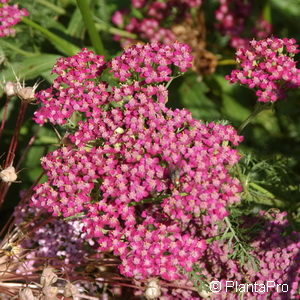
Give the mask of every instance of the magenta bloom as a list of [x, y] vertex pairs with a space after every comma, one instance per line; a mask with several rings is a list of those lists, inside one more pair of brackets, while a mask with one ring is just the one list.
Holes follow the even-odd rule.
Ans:
[[[112, 17], [112, 23], [129, 32], [136, 34], [138, 39], [144, 41], [155, 42], [172, 43], [176, 41], [176, 37], [171, 28], [169, 20], [172, 19], [172, 23], [174, 24], [181, 21], [186, 18], [192, 18], [191, 10], [198, 7], [202, 4], [202, 0], [167, 0], [163, 1], [145, 0], [131, 0], [131, 6], [138, 10], [142, 17], [143, 18], [138, 18], [130, 14], [130, 10], [119, 11], [115, 12]], [[116, 34], [115, 39], [122, 42], [120, 43], [125, 46], [133, 42], [132, 40], [127, 38], [125, 39], [117, 35]]]
[[[241, 186], [238, 180], [230, 175], [229, 170], [239, 159], [239, 154], [231, 145], [237, 146], [242, 139], [232, 127], [213, 123], [205, 124], [193, 118], [187, 110], [172, 110], [166, 107], [168, 92], [165, 85], [172, 77], [190, 67], [192, 58], [188, 46], [178, 43], [167, 45], [153, 43], [133, 46], [106, 64], [103, 58], [85, 49], [73, 57], [59, 59], [52, 71], [58, 75], [50, 89], [36, 95], [42, 106], [35, 114], [36, 121], [41, 124], [48, 121], [54, 124], [65, 124], [75, 111], [81, 117], [75, 130], [68, 134], [69, 143], [42, 158], [42, 165], [48, 177], [48, 181], [37, 186], [31, 201], [32, 206], [45, 209], [54, 216], [69, 217], [81, 212], [84, 216], [82, 221], [89, 238], [97, 239], [99, 251], [108, 251], [121, 258], [120, 270], [123, 275], [140, 279], [145, 279], [156, 276], [169, 281], [186, 278], [182, 271], [191, 272], [193, 264], [201, 258], [206, 248], [200, 217], [204, 215], [214, 223], [228, 215], [226, 207], [239, 201]], [[115, 77], [115, 85], [110, 85], [101, 79], [104, 71], [111, 72]], [[194, 221], [199, 223], [196, 232], [189, 229]]]
[[[247, 23], [251, 16], [254, 12], [254, 5], [253, 1], [227, 0], [219, 0], [219, 6], [215, 13], [216, 18], [218, 22], [216, 28], [224, 35], [228, 36], [230, 40], [229, 39], [230, 46], [236, 49], [241, 47], [245, 47], [250, 40], [245, 34]], [[272, 31], [272, 27], [270, 23], [263, 19], [263, 17], [257, 17], [253, 26], [253, 28], [250, 33], [252, 37], [262, 39], [268, 37]]]
[[13, 27], [15, 25], [20, 22], [21, 18], [28, 15], [28, 13], [26, 9], [20, 9], [19, 10], [18, 5], [9, 5], [7, 4], [8, 0], [1, 0], [0, 3], [3, 3], [3, 5], [0, 5], [0, 37], [10, 36], [14, 36], [16, 31]]
[[247, 47], [241, 48], [236, 52], [236, 62], [240, 65], [240, 69], [233, 70], [230, 75], [226, 76], [226, 79], [233, 83], [239, 83], [248, 87], [256, 90], [256, 94], [259, 102], [274, 102], [285, 97], [285, 91], [291, 88], [295, 88], [300, 86], [300, 69], [297, 68], [296, 63], [292, 57], [299, 52], [295, 39], [289, 39], [269, 38], [267, 39], [258, 41], [252, 40]]

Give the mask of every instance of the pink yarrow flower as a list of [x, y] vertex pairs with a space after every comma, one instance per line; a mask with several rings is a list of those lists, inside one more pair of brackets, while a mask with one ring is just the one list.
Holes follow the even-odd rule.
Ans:
[[259, 102], [274, 102], [285, 97], [285, 92], [291, 88], [296, 88], [300, 86], [300, 69], [297, 68], [295, 60], [293, 58], [299, 51], [295, 39], [280, 39], [274, 37], [258, 41], [253, 40], [245, 47], [238, 49], [236, 53], [236, 60], [240, 67], [240, 68], [232, 71], [226, 78], [231, 83], [239, 83], [248, 87], [256, 90], [256, 94]]
[[0, 37], [10, 36], [14, 36], [16, 32], [16, 30], [12, 27], [21, 21], [22, 17], [29, 15], [26, 9], [19, 9], [18, 5], [8, 5], [9, 0], [1, 0], [0, 3], [4, 3], [0, 6]]
[[[66, 217], [83, 214], [82, 220], [87, 236], [98, 241], [98, 251], [113, 253], [121, 259], [120, 270], [123, 275], [139, 279], [158, 277], [170, 281], [188, 278], [184, 272], [190, 272], [194, 263], [201, 258], [206, 248], [203, 236], [189, 231], [190, 222], [198, 219], [197, 232], [202, 232], [201, 217], [205, 214], [213, 223], [222, 220], [228, 213], [226, 207], [240, 200], [239, 195], [242, 189], [239, 181], [230, 175], [230, 169], [240, 158], [235, 147], [243, 140], [232, 127], [214, 123], [205, 124], [192, 118], [191, 113], [182, 109], [171, 110], [166, 105], [168, 94], [165, 84], [173, 77], [190, 68], [192, 59], [188, 46], [178, 43], [167, 45], [153, 43], [129, 47], [119, 56], [106, 63], [103, 58], [85, 49], [73, 57], [59, 59], [52, 71], [58, 75], [50, 88], [37, 94], [37, 100], [43, 105], [35, 114], [36, 123], [42, 124], [48, 121], [54, 124], [65, 124], [75, 111], [81, 118], [77, 125], [67, 136], [69, 143], [42, 158], [42, 165], [48, 177], [46, 182], [37, 186], [30, 205], [44, 209], [53, 215]], [[111, 85], [101, 79], [104, 71], [115, 75], [115, 84]]]

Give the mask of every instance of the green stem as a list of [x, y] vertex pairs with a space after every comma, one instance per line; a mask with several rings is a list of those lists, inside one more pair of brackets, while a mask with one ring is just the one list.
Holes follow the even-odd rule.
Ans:
[[94, 48], [96, 53], [100, 55], [105, 55], [105, 51], [99, 34], [97, 31], [95, 24], [93, 20], [93, 16], [89, 6], [89, 4], [87, 0], [77, 0], [77, 3], [81, 13], [84, 23], [89, 35], [92, 44]]
[[46, 37], [49, 39], [49, 40], [58, 50], [67, 55], [70, 56], [74, 55], [80, 51], [78, 47], [71, 43], [61, 38], [55, 34], [43, 27], [29, 19], [25, 17], [23, 19], [22, 17], [22, 22], [35, 29], [41, 33]]
[[173, 80], [177, 78], [182, 76], [182, 74], [179, 74], [179, 75], [171, 77], [171, 78], [167, 83], [165, 87], [167, 89], [168, 89]]
[[267, 21], [268, 23], [272, 24], [271, 6], [268, 0], [265, 0], [265, 3], [263, 9], [263, 19]]
[[218, 65], [235, 65], [238, 63], [233, 59], [223, 59], [225, 60], [220, 60], [218, 61]]
[[34, 53], [28, 52], [17, 47], [1, 38], [0, 40], [0, 44], [1, 44], [5, 47], [10, 49], [17, 53], [27, 57], [35, 56], [38, 53]]
[[[241, 242], [240, 240], [236, 234], [235, 230], [234, 230], [228, 217], [226, 217], [224, 218], [226, 225], [227, 225], [229, 229], [232, 233], [235, 239], [238, 243], [242, 243]], [[242, 249], [247, 253], [247, 252], [243, 246], [241, 244]]]
[[65, 9], [54, 4], [46, 0], [36, 0], [36, 2], [47, 7], [58, 14], [65, 14], [66, 12], [66, 10]]
[[243, 121], [238, 130], [239, 133], [241, 133], [244, 129], [259, 113], [263, 111], [271, 108], [269, 104], [267, 103], [266, 105], [265, 103], [257, 102], [252, 113]]
[[270, 192], [264, 188], [257, 184], [253, 182], [250, 182], [249, 185], [250, 186], [260, 192], [264, 194], [270, 198], [275, 199], [275, 195]]
[[97, 22], [95, 25], [98, 30], [100, 30], [113, 34], [123, 37], [127, 38], [136, 39], [137, 37], [137, 35], [126, 31], [124, 30], [113, 27], [108, 24], [102, 22], [97, 18], [95, 18], [96, 22]]

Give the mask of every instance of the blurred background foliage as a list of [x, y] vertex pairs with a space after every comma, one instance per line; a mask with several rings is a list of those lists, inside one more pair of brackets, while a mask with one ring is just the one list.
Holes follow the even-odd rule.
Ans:
[[[273, 110], [265, 110], [243, 131], [244, 141], [240, 148], [242, 159], [237, 171], [245, 187], [244, 198], [251, 207], [277, 207], [281, 209], [288, 210], [296, 225], [300, 220], [299, 192], [300, 172], [300, 90], [289, 92], [286, 99], [278, 101]], [[28, 86], [32, 85], [37, 81], [41, 81], [38, 90], [47, 87], [53, 79], [51, 69], [57, 58], [82, 47], [92, 48], [75, 0], [23, 0], [15, 2], [29, 11], [29, 19], [68, 43], [66, 48], [41, 30], [22, 22], [16, 27], [18, 34], [14, 37], [0, 39], [1, 77], [8, 81], [15, 80], [14, 71], [18, 78], [25, 79]], [[218, 64], [215, 74], [201, 75], [189, 71], [181, 77], [174, 79], [170, 86], [169, 106], [175, 108], [185, 108], [191, 111], [194, 117], [206, 121], [226, 120], [237, 128], [251, 112], [256, 102], [254, 92], [242, 86], [231, 85], [223, 78], [236, 66], [232, 64]], [[2, 213], [6, 214], [13, 209], [18, 200], [18, 195], [21, 190], [29, 187], [42, 172], [39, 159], [57, 146], [58, 139], [52, 126], [47, 125], [41, 128], [30, 119], [37, 106], [30, 105], [21, 133], [18, 156], [20, 157], [31, 137], [35, 135], [36, 139], [29, 150], [19, 175], [21, 183], [13, 185], [10, 191], [9, 202], [5, 203]], [[269, 12], [274, 36], [300, 39], [299, 25], [300, 13], [300, 0], [270, 0], [257, 2], [258, 7], [262, 2]], [[111, 37], [115, 30], [110, 20], [113, 13], [117, 10], [130, 7], [130, 0], [89, 0], [92, 9], [96, 26], [105, 46], [107, 59], [121, 52], [121, 46]], [[205, 14], [207, 35], [207, 49], [216, 55], [219, 61], [233, 60], [235, 50], [227, 45], [228, 40], [216, 30], [214, 12], [218, 5], [218, 1], [205, 1], [202, 8]], [[9, 118], [0, 147], [0, 154], [5, 153], [13, 130], [20, 103], [18, 99], [14, 99], [9, 106]], [[3, 111], [4, 95], [0, 101], [0, 119]]]

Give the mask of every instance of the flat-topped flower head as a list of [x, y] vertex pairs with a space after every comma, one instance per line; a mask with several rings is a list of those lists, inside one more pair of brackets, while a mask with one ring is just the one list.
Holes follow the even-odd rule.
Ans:
[[[186, 278], [181, 269], [187, 272], [192, 270], [192, 265], [203, 255], [206, 245], [202, 237], [188, 231], [190, 221], [205, 215], [214, 223], [228, 215], [227, 206], [240, 201], [241, 186], [239, 181], [230, 174], [231, 167], [239, 161], [239, 154], [235, 148], [242, 139], [232, 127], [213, 123], [206, 124], [194, 119], [189, 111], [182, 109], [172, 110], [166, 107], [168, 92], [164, 84], [174, 75], [173, 71], [182, 72], [190, 66], [192, 59], [187, 46], [177, 43], [166, 45], [153, 43], [131, 47], [107, 64], [102, 59], [84, 50], [77, 56], [59, 60], [54, 69], [58, 76], [50, 90], [41, 92], [39, 97], [43, 105], [36, 115], [37, 122], [48, 120], [54, 124], [64, 109], [69, 112], [61, 118], [64, 123], [73, 111], [81, 116], [75, 130], [67, 135], [72, 144], [61, 147], [42, 158], [42, 165], [48, 177], [46, 182], [36, 186], [31, 202], [33, 206], [45, 209], [54, 216], [70, 217], [81, 213], [86, 234], [97, 241], [99, 251], [112, 253], [121, 259], [120, 270], [123, 275], [139, 279], [158, 277], [169, 281]], [[113, 85], [102, 81], [101, 72], [105, 66], [118, 78]], [[83, 79], [70, 78], [78, 69], [84, 74]], [[94, 70], [84, 70], [93, 66]]]
[[[177, 72], [184, 72], [192, 66], [192, 61], [193, 59], [190, 53], [190, 49], [187, 45], [176, 42], [171, 44], [162, 44], [158, 43], [144, 44], [138, 44], [127, 49], [124, 52], [121, 56], [112, 60], [110, 65], [114, 76], [120, 79], [120, 81], [133, 80], [137, 78], [140, 80], [144, 80], [146, 84], [165, 82], [170, 80], [172, 76], [178, 75]], [[177, 67], [178, 71], [174, 73], [171, 68], [171, 66]]]
[[[59, 58], [55, 65], [52, 72], [58, 75], [54, 80], [53, 85], [49, 88], [40, 92], [36, 95], [38, 103], [42, 104], [41, 108], [35, 112], [35, 120], [39, 125], [49, 121], [54, 124], [65, 124], [75, 111], [82, 113], [86, 116], [97, 112], [102, 107], [112, 102], [128, 99], [141, 84], [150, 85], [169, 81], [174, 76], [175, 76], [191, 67], [192, 59], [189, 48], [186, 44], [177, 43], [164, 45], [159, 43], [133, 46], [125, 50], [123, 54], [113, 59], [108, 63], [104, 62], [104, 57], [95, 54], [91, 51], [84, 49], [79, 53], [74, 56], [67, 58]], [[115, 77], [122, 81], [127, 81], [130, 85], [120, 89], [114, 88], [110, 91], [106, 82], [101, 81], [101, 74], [107, 69], [113, 73]], [[158, 89], [153, 87], [153, 90]]]
[[231, 83], [239, 83], [255, 90], [259, 102], [274, 102], [285, 97], [285, 92], [291, 88], [295, 88], [300, 86], [300, 69], [297, 68], [296, 62], [293, 57], [299, 52], [295, 39], [281, 39], [273, 37], [259, 41], [253, 40], [249, 42], [248, 46], [238, 49], [236, 53], [236, 60], [240, 67], [240, 68], [232, 71], [226, 78]]
[[74, 111], [78, 111], [84, 113], [88, 112], [93, 103], [95, 106], [105, 103], [106, 95], [106, 88], [103, 84], [96, 85], [95, 81], [102, 73], [105, 68], [105, 64], [104, 57], [94, 54], [93, 52], [83, 48], [82, 51], [71, 57], [58, 59], [52, 71], [54, 73], [58, 75], [55, 79], [51, 87], [36, 94], [38, 103], [42, 104], [41, 108], [35, 112], [34, 120], [39, 124], [43, 124], [48, 121], [54, 124], [65, 124], [67, 119], [71, 117]]

